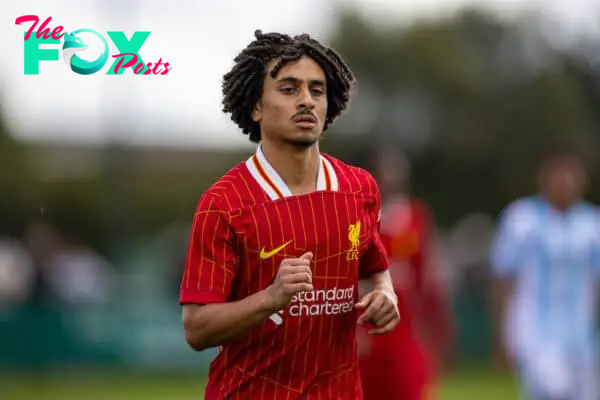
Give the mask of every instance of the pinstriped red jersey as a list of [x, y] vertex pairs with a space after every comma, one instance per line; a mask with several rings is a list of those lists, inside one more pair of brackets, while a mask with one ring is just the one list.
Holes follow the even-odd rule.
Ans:
[[269, 286], [274, 281], [280, 262], [286, 258], [297, 257], [310, 250], [314, 255], [311, 266], [314, 290], [297, 294], [286, 309], [273, 315], [242, 337], [224, 344], [215, 360], [211, 364], [205, 399], [289, 399], [362, 399], [358, 366], [356, 339], [357, 311], [354, 306], [358, 299], [358, 279], [388, 268], [388, 260], [378, 232], [380, 197], [376, 183], [368, 172], [321, 154], [316, 192], [295, 197], [267, 161], [259, 148], [255, 155], [232, 169], [201, 196], [194, 218], [185, 269], [181, 284], [180, 303], [204, 304], [240, 300]]

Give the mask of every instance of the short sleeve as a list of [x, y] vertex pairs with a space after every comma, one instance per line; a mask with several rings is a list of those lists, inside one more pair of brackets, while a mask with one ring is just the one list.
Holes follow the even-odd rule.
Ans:
[[237, 273], [238, 258], [235, 249], [234, 236], [228, 221], [226, 209], [222, 205], [222, 200], [215, 194], [205, 194], [200, 200], [194, 216], [189, 240], [185, 266], [180, 288], [180, 304], [191, 303], [203, 304], [225, 302], [230, 294], [232, 281]]
[[375, 273], [387, 270], [389, 266], [389, 261], [386, 249], [381, 237], [380, 230], [381, 208], [381, 198], [379, 190], [373, 178], [370, 178], [370, 189], [373, 194], [373, 200], [372, 205], [369, 210], [369, 217], [372, 221], [371, 226], [371, 241], [368, 248], [361, 258], [360, 262], [359, 273], [361, 278], [365, 278]]
[[525, 245], [528, 234], [533, 223], [530, 213], [521, 205], [514, 204], [509, 206], [501, 213], [497, 229], [492, 240], [491, 249], [490, 260], [492, 272], [495, 276], [501, 277], [512, 276], [518, 272], [524, 262], [525, 252]]

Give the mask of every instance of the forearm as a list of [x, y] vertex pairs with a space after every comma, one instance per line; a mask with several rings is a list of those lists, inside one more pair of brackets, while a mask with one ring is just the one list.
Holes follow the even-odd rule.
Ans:
[[382, 271], [374, 273], [367, 278], [371, 285], [373, 289], [382, 289], [390, 293], [394, 293], [393, 283], [391, 277], [389, 270], [384, 270], [386, 271]]
[[225, 303], [213, 303], [201, 306], [196, 305], [184, 306], [183, 319], [187, 342], [194, 349], [200, 351], [212, 347], [218, 346], [242, 336], [269, 317], [274, 311], [266, 291], [261, 291], [235, 302]]

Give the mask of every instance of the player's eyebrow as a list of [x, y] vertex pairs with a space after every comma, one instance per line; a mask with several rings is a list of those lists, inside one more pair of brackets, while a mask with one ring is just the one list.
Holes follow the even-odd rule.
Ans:
[[[302, 82], [303, 82], [303, 80], [293, 76], [285, 76], [277, 80], [278, 83], [288, 83], [296, 85]], [[312, 79], [308, 81], [308, 82], [310, 86], [325, 86], [325, 82], [323, 80], [319, 79]]]

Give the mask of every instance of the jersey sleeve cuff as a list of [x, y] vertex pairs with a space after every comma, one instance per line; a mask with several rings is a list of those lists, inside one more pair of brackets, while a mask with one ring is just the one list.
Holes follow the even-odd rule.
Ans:
[[361, 279], [368, 278], [374, 274], [388, 270], [388, 265], [386, 264], [381, 264], [377, 266], [372, 266], [368, 268], [365, 268], [361, 269], [360, 273], [360, 277]]
[[226, 301], [225, 297], [222, 293], [214, 291], [204, 290], [206, 291], [183, 291], [180, 293], [179, 302], [181, 305], [186, 304], [203, 304], [218, 303], [222, 303]]

